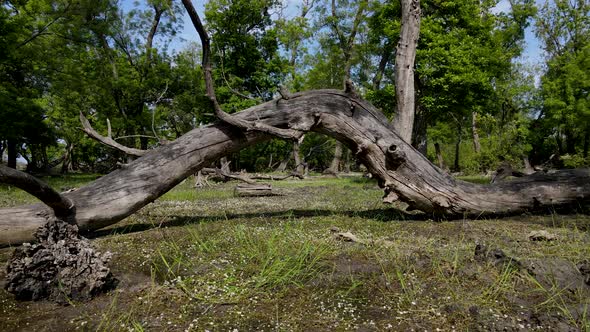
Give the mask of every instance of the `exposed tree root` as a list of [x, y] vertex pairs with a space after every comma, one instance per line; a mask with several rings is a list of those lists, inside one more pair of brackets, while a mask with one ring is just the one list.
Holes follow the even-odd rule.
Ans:
[[88, 240], [78, 235], [78, 227], [56, 218], [50, 218], [48, 222], [36, 232], [37, 244], [26, 244], [15, 250], [7, 265], [7, 272], [5, 288], [19, 300], [37, 300], [48, 299], [62, 304], [66, 304], [72, 301], [83, 301], [88, 300], [115, 287], [118, 283], [106, 265], [110, 259], [110, 253], [102, 254], [94, 250]]

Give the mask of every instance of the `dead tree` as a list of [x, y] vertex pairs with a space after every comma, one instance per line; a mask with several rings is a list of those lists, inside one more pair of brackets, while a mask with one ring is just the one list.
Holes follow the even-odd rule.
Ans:
[[[488, 185], [479, 185], [460, 181], [443, 172], [398, 135], [385, 116], [355, 93], [350, 84], [344, 91], [332, 90], [321, 90], [299, 93], [258, 105], [234, 115], [223, 112], [216, 99], [211, 72], [209, 40], [197, 14], [189, 0], [182, 0], [201, 38], [203, 46], [203, 63], [207, 93], [221, 122], [194, 129], [171, 143], [149, 151], [127, 165], [73, 192], [60, 195], [76, 207], [68, 212], [68, 220], [83, 230], [96, 230], [120, 221], [161, 196], [183, 180], [222, 157], [251, 145], [277, 137], [300, 140], [306, 132], [313, 131], [330, 136], [345, 144], [378, 180], [385, 193], [384, 201], [391, 202], [398, 200], [407, 203], [409, 208], [449, 218], [520, 213], [534, 209], [553, 208], [565, 205], [586, 203], [590, 201], [590, 169], [581, 169], [529, 175], [513, 181]], [[15, 245], [34, 240], [35, 231], [60, 213], [44, 205], [38, 204], [0, 209], [0, 246]]]
[[[264, 125], [301, 132], [315, 131], [336, 138], [350, 148], [384, 188], [387, 198], [406, 202], [410, 208], [449, 218], [520, 213], [531, 210], [590, 202], [590, 169], [578, 169], [536, 174], [492, 185], [480, 185], [460, 181], [443, 172], [425, 157], [398, 136], [384, 115], [356, 95], [336, 90], [318, 90], [294, 94], [289, 100], [274, 100], [248, 109], [232, 116], [242, 121], [259, 122]], [[215, 123], [191, 131], [176, 140], [149, 152], [127, 165], [73, 192], [61, 195], [72, 201], [76, 208], [70, 218], [83, 230], [95, 230], [116, 223], [158, 198], [183, 180], [223, 156], [274, 137], [267, 132], [240, 130], [226, 123]], [[0, 246], [13, 245], [34, 240], [33, 233], [54, 214], [48, 207], [38, 204], [0, 209]]]
[[234, 189], [234, 196], [239, 197], [252, 197], [271, 196], [278, 195], [272, 191], [272, 186], [269, 184], [238, 184]]
[[72, 200], [57, 192], [41, 181], [25, 173], [0, 165], [0, 182], [12, 185], [24, 190], [42, 201], [51, 211], [44, 211], [42, 216], [47, 221], [32, 233], [37, 243], [29, 244], [15, 250], [6, 267], [6, 279], [5, 288], [21, 300], [38, 300], [48, 298], [54, 301], [65, 304], [69, 301], [87, 300], [100, 293], [111, 289], [118, 283], [106, 265], [110, 258], [110, 253], [101, 254], [95, 251], [88, 240], [78, 235], [78, 227], [75, 219], [76, 205]]

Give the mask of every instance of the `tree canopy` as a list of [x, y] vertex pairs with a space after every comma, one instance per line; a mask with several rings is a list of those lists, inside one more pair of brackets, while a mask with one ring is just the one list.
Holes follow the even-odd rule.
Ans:
[[[88, 139], [79, 129], [78, 112], [84, 113], [99, 132], [110, 133], [118, 142], [133, 148], [150, 149], [176, 138], [194, 128], [215, 121], [214, 110], [206, 95], [203, 71], [200, 64], [201, 45], [192, 41], [180, 42], [184, 12], [180, 2], [152, 0], [131, 5], [109, 0], [91, 2], [60, 0], [6, 1], [0, 8], [0, 151], [9, 166], [15, 167], [18, 159], [32, 172], [47, 172], [59, 165], [62, 171], [108, 172], [130, 157]], [[589, 165], [590, 115], [588, 97], [590, 64], [589, 3], [554, 0], [538, 8], [533, 0], [510, 0], [508, 10], [498, 11], [498, 1], [425, 1], [421, 1], [421, 26], [415, 65], [416, 114], [412, 143], [429, 158], [441, 166], [468, 173], [485, 172], [507, 161], [520, 168], [525, 160], [539, 166], [551, 162], [562, 168]], [[401, 8], [398, 0], [339, 1], [335, 0], [306, 0], [295, 6], [276, 0], [210, 0], [205, 4], [203, 16], [211, 39], [213, 72], [218, 99], [224, 111], [231, 113], [277, 97], [281, 86], [294, 91], [322, 88], [342, 88], [344, 79], [349, 77], [358, 91], [392, 119], [396, 108], [394, 75], [396, 46], [400, 37]], [[230, 155], [232, 168], [258, 171], [274, 169], [292, 150], [291, 144], [281, 140], [273, 140]], [[321, 171], [331, 165], [335, 141], [326, 141], [316, 134], [308, 134], [298, 151], [312, 170]], [[543, 63], [532, 67], [519, 60], [525, 45], [525, 31], [533, 27], [546, 55]], [[354, 157], [345, 153], [342, 163]]]

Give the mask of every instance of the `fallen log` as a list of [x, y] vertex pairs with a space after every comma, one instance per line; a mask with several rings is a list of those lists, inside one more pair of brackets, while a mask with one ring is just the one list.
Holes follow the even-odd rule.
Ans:
[[238, 184], [234, 189], [234, 197], [251, 197], [268, 196], [272, 196], [277, 194], [272, 191], [272, 186], [269, 184]]
[[[472, 184], [455, 179], [442, 171], [397, 135], [386, 117], [372, 106], [352, 93], [334, 90], [318, 90], [294, 94], [288, 100], [278, 99], [248, 109], [232, 116], [249, 121], [257, 121], [269, 126], [301, 132], [314, 131], [331, 136], [343, 142], [379, 181], [390, 201], [394, 198], [407, 203], [410, 208], [449, 218], [520, 213], [534, 209], [551, 208], [571, 204], [587, 203], [590, 199], [590, 169], [567, 170], [521, 177], [513, 181], [487, 185]], [[215, 123], [191, 131], [171, 143], [148, 152], [125, 167], [104, 176], [74, 192], [63, 194], [77, 207], [71, 217], [84, 231], [95, 230], [116, 223], [158, 198], [183, 180], [221, 157], [274, 137], [269, 133], [252, 130], [241, 130], [225, 123]], [[42, 204], [0, 209], [0, 246], [15, 245], [34, 240], [34, 231], [46, 223], [52, 211]]]
[[286, 175], [279, 175], [281, 176], [273, 175], [266, 175], [256, 174], [249, 177], [250, 179], [257, 180], [262, 180], [281, 181], [292, 177], [295, 178], [304, 179], [305, 177], [300, 173], [295, 171], [290, 173]]

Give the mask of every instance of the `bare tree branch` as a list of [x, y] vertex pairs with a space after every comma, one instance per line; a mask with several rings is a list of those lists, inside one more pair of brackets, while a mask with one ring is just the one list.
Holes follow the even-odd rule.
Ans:
[[[328, 135], [344, 142], [373, 175], [384, 189], [390, 201], [397, 199], [408, 204], [411, 209], [420, 210], [430, 215], [454, 218], [493, 216], [542, 210], [546, 211], [561, 207], [581, 206], [590, 202], [590, 170], [582, 169], [543, 173], [539, 172], [532, 175], [501, 183], [481, 185], [459, 181], [442, 171], [395, 133], [388, 119], [375, 108], [361, 99], [337, 90], [321, 90], [294, 94], [289, 100], [275, 100], [256, 106], [235, 115], [249, 121], [262, 121], [271, 126], [297, 126], [298, 130], [312, 131]], [[184, 179], [223, 156], [272, 138], [269, 134], [254, 132], [241, 133], [231, 129], [231, 125], [221, 122], [195, 129], [163, 147], [156, 149], [133, 161], [126, 167], [104, 176], [72, 193], [64, 195], [76, 204], [75, 214], [70, 218], [83, 230], [99, 229], [123, 219], [167, 192]], [[39, 204], [0, 209], [0, 246], [19, 244], [34, 239], [33, 234], [39, 227], [47, 222], [45, 205]]]
[[69, 199], [56, 191], [48, 185], [40, 180], [26, 173], [1, 165], [0, 166], [0, 183], [5, 183], [19, 188], [34, 196], [52, 209], [57, 217], [66, 217], [74, 210], [74, 203]]
[[194, 26], [198, 33], [202, 43], [202, 64], [205, 78], [207, 94], [213, 105], [215, 114], [222, 121], [236, 127], [249, 131], [257, 131], [273, 135], [281, 138], [299, 140], [305, 134], [301, 131], [292, 129], [284, 129], [271, 126], [258, 121], [248, 121], [229, 115], [222, 110], [216, 98], [214, 85], [212, 75], [210, 40], [208, 35], [191, 1], [192, 0], [181, 0], [188, 13]]
[[109, 136], [110, 137], [105, 137], [101, 135], [95, 130], [93, 129], [88, 120], [83, 114], [84, 113], [80, 112], [80, 120], [83, 127], [82, 130], [89, 136], [105, 145], [112, 147], [125, 153], [134, 156], [141, 156], [147, 153], [147, 150], [144, 150], [127, 147], [117, 142]]

